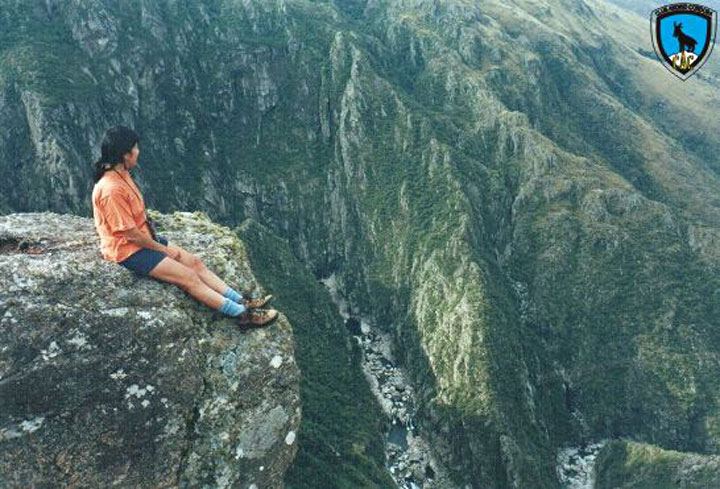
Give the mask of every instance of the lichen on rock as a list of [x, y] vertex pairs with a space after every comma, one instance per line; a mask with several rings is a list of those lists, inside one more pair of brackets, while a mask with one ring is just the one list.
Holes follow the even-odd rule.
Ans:
[[[0, 216], [0, 446], [0, 486], [5, 487], [238, 487], [282, 488], [284, 474], [295, 455], [298, 443], [287, 443], [288, 433], [297, 431], [300, 421], [299, 374], [294, 357], [294, 342], [291, 325], [284, 315], [268, 328], [240, 331], [233, 320], [207, 307], [173, 285], [135, 274], [102, 258], [92, 219], [49, 212]], [[238, 290], [254, 279], [242, 241], [232, 231], [213, 223], [201, 213], [175, 213], [169, 216], [151, 212], [163, 236], [202, 258], [209, 268]]]

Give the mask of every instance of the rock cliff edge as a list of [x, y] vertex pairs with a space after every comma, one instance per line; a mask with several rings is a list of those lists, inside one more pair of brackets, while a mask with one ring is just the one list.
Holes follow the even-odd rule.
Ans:
[[[141, 277], [101, 258], [92, 219], [51, 213], [0, 215], [0, 487], [188, 487], [262, 489], [283, 487], [282, 479], [297, 450], [296, 436], [301, 416], [298, 369], [295, 362], [292, 328], [284, 314], [269, 328], [240, 331], [232, 319], [204, 306], [173, 285]], [[255, 280], [242, 242], [232, 231], [217, 225], [200, 213], [152, 214], [164, 237], [202, 258], [208, 267], [237, 290]]]

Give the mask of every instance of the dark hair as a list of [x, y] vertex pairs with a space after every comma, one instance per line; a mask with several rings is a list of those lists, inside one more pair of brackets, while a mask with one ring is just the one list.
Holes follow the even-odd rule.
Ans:
[[108, 169], [104, 165], [113, 165], [123, 162], [123, 155], [126, 153], [131, 153], [134, 145], [140, 142], [139, 136], [131, 129], [124, 126], [115, 126], [106, 131], [101, 144], [101, 156], [94, 164], [94, 181], [97, 183]]

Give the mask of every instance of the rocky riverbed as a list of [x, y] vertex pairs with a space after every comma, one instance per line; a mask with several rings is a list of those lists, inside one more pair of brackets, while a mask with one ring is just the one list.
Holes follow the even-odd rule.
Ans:
[[414, 422], [416, 406], [414, 390], [402, 369], [398, 367], [392, 352], [392, 339], [390, 335], [382, 332], [365, 319], [354, 317], [351, 312], [352, 308], [338, 293], [335, 275], [320, 281], [326, 286], [345, 321], [346, 326], [363, 350], [362, 369], [374, 393], [387, 417], [386, 432], [386, 466], [401, 489], [450, 489], [455, 487], [447, 475], [445, 470], [433, 456], [426, 440], [420, 436]]
[[557, 461], [557, 467], [558, 473], [563, 489], [592, 489], [595, 487], [594, 472], [594, 466], [598, 454], [607, 441], [600, 441], [600, 442], [578, 447], [568, 447], [559, 451]]

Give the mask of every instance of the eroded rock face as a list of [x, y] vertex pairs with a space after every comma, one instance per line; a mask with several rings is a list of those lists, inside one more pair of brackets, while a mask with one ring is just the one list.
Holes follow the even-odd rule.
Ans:
[[[240, 331], [231, 319], [199, 303], [176, 286], [139, 276], [101, 258], [92, 219], [48, 213], [0, 216], [0, 487], [192, 487], [281, 488], [285, 472], [297, 450], [296, 436], [301, 414], [292, 328], [285, 315], [265, 329]], [[242, 242], [228, 229], [214, 224], [202, 214], [176, 213], [170, 216], [156, 215], [162, 233], [172, 242], [201, 257], [210, 269], [238, 290], [254, 279]]]

